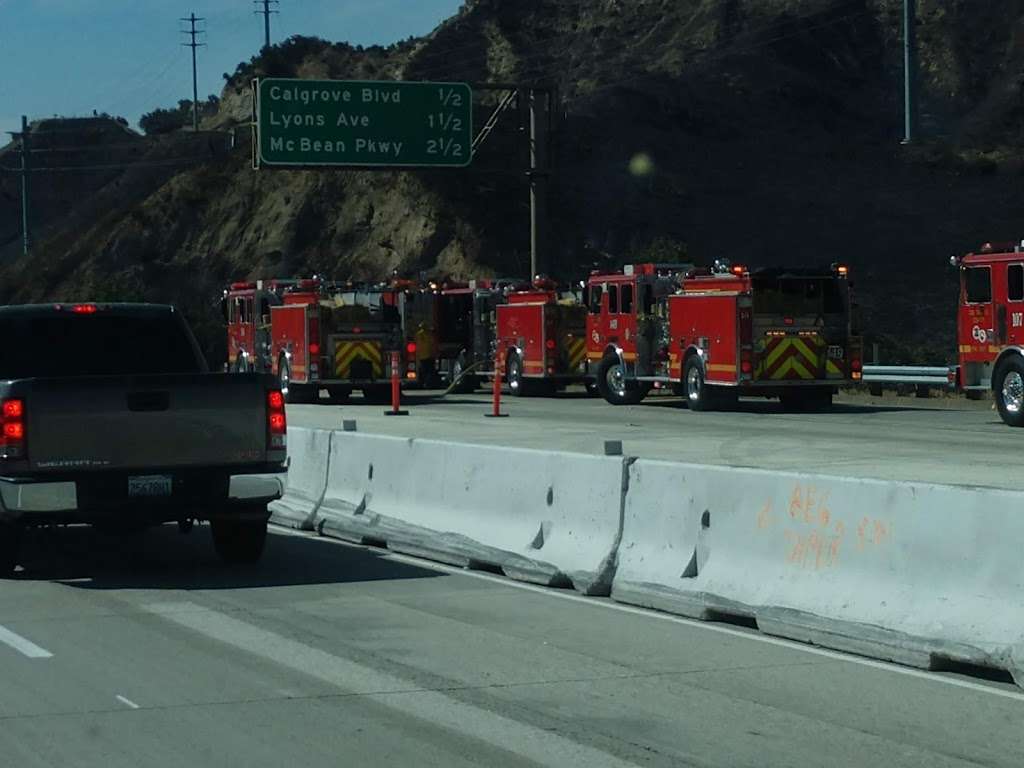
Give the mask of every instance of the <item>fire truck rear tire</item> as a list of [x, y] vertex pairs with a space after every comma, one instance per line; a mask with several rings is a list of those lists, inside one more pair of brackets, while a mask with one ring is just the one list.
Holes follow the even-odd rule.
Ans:
[[506, 368], [506, 378], [511, 394], [518, 397], [527, 396], [534, 394], [533, 382], [526, 379], [523, 374], [523, 366], [521, 358], [517, 353], [513, 352], [508, 357]]
[[650, 390], [651, 384], [645, 383], [623, 381], [621, 388], [616, 389], [609, 380], [609, 376], [613, 369], [621, 365], [619, 358], [614, 355], [606, 355], [598, 366], [596, 383], [597, 389], [607, 402], [614, 405], [631, 405], [640, 403]]
[[316, 400], [317, 390], [307, 385], [294, 384], [291, 380], [289, 363], [285, 357], [282, 357], [279, 364], [278, 375], [279, 382], [282, 390], [286, 391], [285, 398], [287, 403], [292, 404], [312, 403]]
[[1019, 356], [1013, 356], [1005, 360], [999, 367], [994, 378], [993, 394], [1000, 417], [1008, 425], [1014, 427], [1024, 427], [1024, 360]]
[[687, 360], [684, 369], [682, 387], [682, 393], [691, 411], [702, 412], [716, 410], [717, 404], [714, 387], [706, 386], [703, 366], [699, 358], [695, 354]]
[[452, 385], [452, 392], [461, 394], [470, 393], [476, 390], [479, 384], [478, 378], [474, 375], [462, 375], [470, 366], [466, 353], [461, 351], [453, 364], [451, 373]]

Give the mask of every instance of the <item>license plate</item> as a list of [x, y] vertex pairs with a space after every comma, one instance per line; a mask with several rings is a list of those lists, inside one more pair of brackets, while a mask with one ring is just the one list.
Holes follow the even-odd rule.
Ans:
[[153, 497], [170, 496], [172, 492], [172, 475], [152, 475], [150, 476], [134, 476], [128, 478], [128, 497]]
[[844, 350], [842, 346], [834, 345], [828, 347], [828, 355], [830, 359], [835, 360], [840, 360], [844, 359]]

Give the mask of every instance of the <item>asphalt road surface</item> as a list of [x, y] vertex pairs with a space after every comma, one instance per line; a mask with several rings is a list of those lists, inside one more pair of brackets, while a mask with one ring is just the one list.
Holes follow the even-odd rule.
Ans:
[[653, 395], [637, 406], [613, 407], [600, 398], [588, 398], [581, 390], [553, 398], [503, 398], [502, 409], [510, 418], [489, 419], [490, 398], [483, 393], [440, 397], [440, 393], [408, 392], [403, 406], [411, 415], [385, 418], [382, 406], [365, 406], [356, 394], [348, 405], [289, 406], [290, 425], [341, 429], [342, 419], [355, 419], [359, 431], [465, 442], [601, 453], [606, 440], [622, 440], [626, 455], [721, 465], [820, 472], [826, 474], [1020, 489], [1019, 457], [1024, 446], [1024, 431], [1005, 426], [989, 403], [949, 398], [841, 397], [830, 413], [786, 414], [777, 401], [759, 400], [742, 401], [737, 412], [690, 413], [679, 398]]
[[217, 563], [205, 526], [186, 537], [167, 527], [144, 535], [112, 537], [81, 529], [35, 531], [27, 544], [27, 569], [0, 589], [0, 764], [29, 767], [332, 766], [720, 766], [927, 767], [987, 765], [1017, 768], [1024, 763], [1024, 693], [1005, 682], [911, 670], [779, 641], [726, 625], [694, 623], [559, 591], [519, 585], [486, 574], [468, 573], [305, 535], [275, 532], [261, 566], [233, 570]]

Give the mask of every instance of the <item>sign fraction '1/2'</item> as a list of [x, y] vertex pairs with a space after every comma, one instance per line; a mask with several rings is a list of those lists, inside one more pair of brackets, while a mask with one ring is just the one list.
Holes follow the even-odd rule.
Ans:
[[463, 98], [461, 93], [459, 93], [456, 89], [452, 88], [439, 87], [438, 90], [441, 101], [444, 106], [461, 107]]
[[432, 130], [436, 128], [445, 131], [460, 132], [462, 129], [462, 119], [450, 113], [439, 113], [437, 114], [429, 114], [427, 118], [429, 126]]

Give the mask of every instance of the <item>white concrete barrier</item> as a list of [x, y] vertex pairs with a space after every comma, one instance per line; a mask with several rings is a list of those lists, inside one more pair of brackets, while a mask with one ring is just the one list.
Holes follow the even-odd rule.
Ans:
[[288, 472], [283, 496], [269, 505], [273, 522], [302, 530], [314, 530], [317, 514], [325, 490], [328, 471], [328, 463], [333, 433], [329, 431], [292, 427], [288, 431]]
[[621, 525], [624, 459], [620, 458], [494, 447], [351, 433], [334, 433], [328, 482], [320, 512], [322, 532], [350, 540], [384, 542], [391, 549], [462, 566], [498, 569], [512, 578], [548, 585], [572, 585], [585, 594], [608, 594]]
[[640, 459], [630, 465], [623, 535], [612, 595], [616, 600], [704, 619], [747, 617], [766, 633], [926, 668], [944, 668], [952, 661], [1005, 669], [1024, 682], [1024, 492], [882, 481], [667, 463]]

